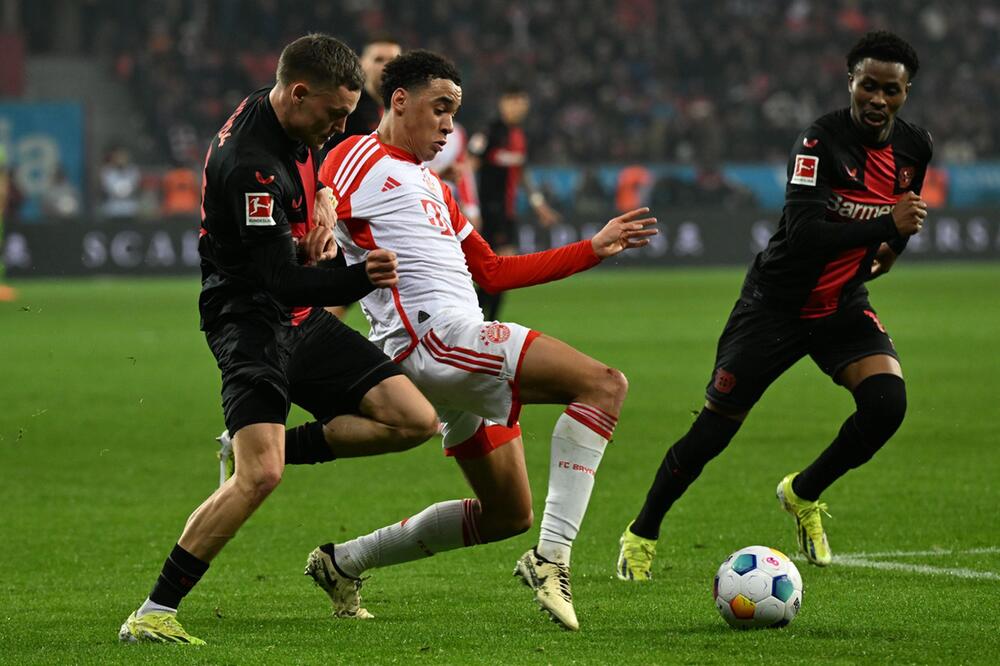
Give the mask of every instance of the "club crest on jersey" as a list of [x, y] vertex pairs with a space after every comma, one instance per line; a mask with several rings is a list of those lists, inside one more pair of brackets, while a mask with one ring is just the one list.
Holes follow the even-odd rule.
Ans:
[[271, 194], [267, 193], [245, 193], [246, 209], [246, 226], [274, 226], [276, 223], [272, 217], [273, 205], [273, 200]]
[[510, 337], [511, 332], [508, 326], [499, 322], [494, 322], [482, 328], [480, 335], [480, 340], [489, 346], [490, 343], [501, 344], [507, 341]]
[[898, 176], [898, 186], [901, 190], [907, 188], [912, 182], [915, 172], [915, 168], [911, 166], [901, 167]]
[[817, 177], [819, 157], [810, 155], [801, 155], [796, 155], [794, 166], [793, 174], [790, 180], [791, 184], [815, 186], [817, 182]]

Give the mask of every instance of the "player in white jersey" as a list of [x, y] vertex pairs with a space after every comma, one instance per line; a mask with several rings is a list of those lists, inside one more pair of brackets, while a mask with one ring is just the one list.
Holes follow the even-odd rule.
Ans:
[[326, 544], [312, 551], [305, 571], [330, 595], [337, 616], [371, 617], [359, 604], [358, 581], [366, 570], [428, 556], [443, 551], [511, 537], [528, 530], [534, 517], [518, 418], [522, 403], [566, 404], [552, 434], [549, 487], [538, 545], [521, 556], [514, 573], [534, 590], [537, 601], [566, 629], [578, 629], [569, 582], [570, 549], [584, 515], [599, 463], [610, 439], [627, 392], [625, 375], [557, 340], [515, 323], [484, 322], [472, 281], [493, 292], [556, 280], [596, 265], [603, 259], [647, 243], [655, 221], [641, 208], [612, 220], [590, 240], [532, 255], [497, 257], [462, 215], [448, 187], [423, 164], [445, 147], [461, 100], [460, 78], [452, 63], [428, 51], [410, 51], [387, 64], [382, 78], [386, 112], [376, 133], [342, 142], [327, 158], [319, 175], [339, 199], [337, 237], [349, 265], [359, 262], [374, 248], [386, 248], [397, 254], [399, 285], [364, 298], [361, 305], [371, 324], [370, 339], [399, 364], [437, 409], [443, 425], [445, 453], [456, 458], [477, 498], [436, 503], [413, 516], [346, 543]]

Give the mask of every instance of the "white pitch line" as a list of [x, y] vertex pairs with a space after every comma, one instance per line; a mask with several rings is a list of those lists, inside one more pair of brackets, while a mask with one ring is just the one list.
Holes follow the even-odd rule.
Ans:
[[834, 563], [842, 566], [861, 567], [935, 575], [947, 575], [961, 578], [995, 580], [1000, 581], [1000, 573], [988, 571], [981, 571], [963, 568], [951, 568], [886, 561], [874, 560], [856, 557], [834, 556]]
[[991, 554], [996, 553], [1000, 553], [1000, 546], [992, 546], [977, 548], [960, 550], [946, 549], [942, 549], [915, 551], [906, 551], [898, 550], [894, 551], [872, 552], [863, 552], [843, 554], [841, 557], [848, 558], [870, 558], [893, 557], [926, 557], [952, 555]]

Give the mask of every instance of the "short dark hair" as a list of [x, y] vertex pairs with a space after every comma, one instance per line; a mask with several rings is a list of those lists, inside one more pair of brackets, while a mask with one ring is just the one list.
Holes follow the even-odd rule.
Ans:
[[382, 33], [377, 33], [370, 36], [365, 40], [362, 48], [362, 52], [369, 46], [376, 44], [390, 44], [402, 47], [401, 42], [393, 35], [387, 32], [380, 32]]
[[411, 91], [424, 86], [434, 79], [443, 79], [450, 80], [460, 86], [462, 82], [457, 69], [451, 61], [442, 56], [427, 50], [417, 49], [405, 53], [389, 61], [384, 67], [380, 92], [385, 108], [391, 108], [391, 96], [395, 90], [401, 88]]
[[907, 42], [893, 33], [886, 31], [874, 31], [866, 34], [857, 42], [847, 55], [847, 65], [849, 73], [853, 73], [855, 68], [860, 61], [866, 58], [870, 58], [885, 62], [902, 64], [906, 70], [911, 81], [915, 78], [919, 69], [919, 59], [913, 47]]
[[343, 86], [350, 90], [360, 90], [364, 83], [364, 77], [358, 57], [353, 50], [341, 41], [329, 35], [318, 33], [312, 33], [299, 38], [287, 45], [280, 54], [277, 69], [277, 82], [282, 85], [287, 85], [297, 80], [303, 80], [323, 88], [329, 87], [336, 88]]
[[505, 84], [501, 92], [501, 96], [528, 96], [529, 94], [527, 89], [523, 84], [515, 82], [510, 82]]

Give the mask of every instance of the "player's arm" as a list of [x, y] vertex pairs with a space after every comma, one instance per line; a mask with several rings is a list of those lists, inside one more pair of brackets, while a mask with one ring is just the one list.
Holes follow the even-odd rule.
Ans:
[[522, 170], [522, 184], [528, 196], [528, 200], [540, 223], [545, 227], [550, 227], [556, 225], [562, 220], [562, 216], [548, 204], [545, 195], [537, 185], [530, 170], [526, 168]]
[[644, 246], [657, 231], [646, 227], [656, 223], [655, 218], [642, 218], [649, 212], [647, 207], [631, 211], [613, 219], [591, 239], [581, 241], [562, 247], [525, 255], [497, 256], [477, 232], [471, 231], [462, 242], [462, 248], [473, 279], [487, 292], [492, 293], [554, 281], [591, 268], [604, 259], [615, 255], [625, 250]]
[[[917, 195], [921, 194], [928, 166], [933, 154], [933, 138], [927, 130], [922, 130], [922, 138], [924, 139], [925, 159], [922, 165], [918, 168], [911, 181], [910, 190]], [[896, 257], [903, 253], [909, 240], [909, 236], [891, 240], [888, 244], [895, 256], [892, 260], [894, 262]], [[877, 274], [872, 275], [873, 278], [888, 271], [888, 267], [884, 270]], [[891, 262], [887, 265], [891, 267]]]
[[391, 281], [395, 280], [395, 257], [377, 255], [368, 262], [345, 268], [322, 268], [299, 265], [287, 217], [281, 206], [282, 194], [275, 180], [268, 181], [267, 168], [239, 167], [231, 174], [227, 183], [233, 214], [239, 224], [242, 242], [250, 255], [262, 285], [281, 302], [289, 306], [320, 306], [345, 304], [362, 298], [378, 286], [387, 286], [386, 267], [391, 266]]
[[788, 164], [785, 204], [785, 218], [790, 249], [794, 252], [806, 254], [823, 254], [892, 241], [915, 233], [914, 207], [912, 203], [900, 206], [889, 213], [862, 224], [849, 224], [827, 221], [826, 208], [832, 193], [832, 169], [837, 165], [828, 148], [828, 139], [826, 135], [810, 129], [798, 138]]

